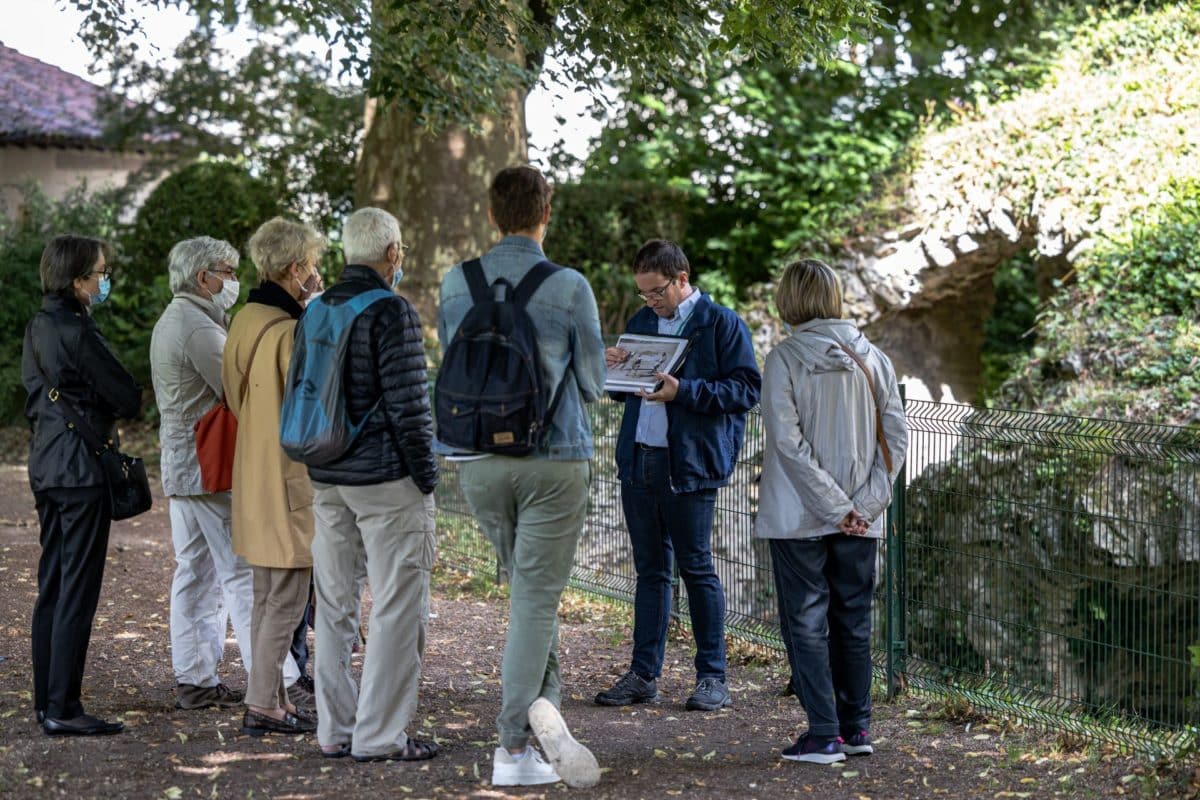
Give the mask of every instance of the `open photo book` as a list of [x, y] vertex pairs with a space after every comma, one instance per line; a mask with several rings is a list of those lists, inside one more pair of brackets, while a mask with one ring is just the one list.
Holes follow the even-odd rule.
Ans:
[[674, 336], [631, 334], [622, 334], [615, 345], [629, 354], [624, 361], [609, 368], [604, 388], [608, 391], [618, 392], [655, 391], [661, 383], [655, 373], [673, 374], [685, 361], [690, 339]]

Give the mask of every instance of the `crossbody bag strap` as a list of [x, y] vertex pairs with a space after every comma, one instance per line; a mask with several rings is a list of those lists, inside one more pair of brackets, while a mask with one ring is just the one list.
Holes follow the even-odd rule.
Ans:
[[869, 370], [864, 362], [853, 350], [838, 341], [838, 346], [858, 364], [867, 380], [875, 411], [876, 425], [876, 437], [882, 453], [886, 467], [890, 475], [893, 469], [893, 465], [889, 446], [883, 431], [882, 416], [875, 390], [875, 386]]
[[88, 446], [98, 453], [109, 447], [109, 443], [95, 431], [66, 395], [64, 395], [53, 385], [44, 369], [31, 332], [32, 321], [26, 332], [35, 366], [39, 373], [47, 390], [47, 396], [51, 403], [56, 405], [69, 423], [73, 425]]
[[284, 316], [271, 320], [261, 329], [252, 346], [249, 356], [246, 369], [241, 379], [239, 389], [239, 403], [244, 403], [246, 392], [246, 386], [257, 350], [267, 330], [278, 323], [290, 320], [291, 316]]

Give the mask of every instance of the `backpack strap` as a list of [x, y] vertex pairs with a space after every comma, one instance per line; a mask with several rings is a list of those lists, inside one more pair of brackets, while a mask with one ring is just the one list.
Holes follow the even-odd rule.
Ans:
[[486, 301], [490, 295], [489, 289], [480, 259], [476, 258], [469, 261], [463, 262], [463, 271], [473, 302], [477, 304]]
[[[536, 291], [547, 278], [562, 268], [548, 260], [542, 260], [533, 266], [520, 281], [513, 292], [512, 301], [521, 307], [525, 307]], [[558, 406], [564, 393], [567, 382], [572, 377], [573, 359], [573, 353], [569, 358], [562, 378], [547, 409], [545, 418], [547, 423], [539, 448], [544, 447], [549, 428], [555, 417]]]
[[542, 260], [533, 266], [520, 281], [513, 292], [512, 301], [523, 307], [528, 303], [534, 293], [545, 279], [562, 268], [547, 260]]

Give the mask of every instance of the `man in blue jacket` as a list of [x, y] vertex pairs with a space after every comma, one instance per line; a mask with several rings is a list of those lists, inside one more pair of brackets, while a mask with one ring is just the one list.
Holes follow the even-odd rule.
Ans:
[[[724, 631], [725, 598], [712, 558], [711, 535], [717, 489], [728, 482], [742, 444], [746, 413], [759, 402], [761, 381], [747, 325], [731, 310], [719, 305], [689, 282], [689, 261], [676, 243], [651, 239], [639, 251], [634, 260], [635, 282], [646, 305], [628, 321], [626, 333], [688, 337], [690, 349], [677, 376], [657, 372], [661, 385], [656, 391], [613, 395], [626, 404], [616, 454], [625, 517], [631, 541], [637, 578], [631, 670], [595, 698], [597, 704], [617, 706], [658, 701], [656, 679], [660, 677], [671, 610], [672, 557], [676, 559], [686, 588], [696, 645], [697, 686], [685, 705], [690, 710], [715, 710], [732, 704], [727, 685]], [[609, 366], [625, 361], [628, 352], [612, 346], [605, 351]]]

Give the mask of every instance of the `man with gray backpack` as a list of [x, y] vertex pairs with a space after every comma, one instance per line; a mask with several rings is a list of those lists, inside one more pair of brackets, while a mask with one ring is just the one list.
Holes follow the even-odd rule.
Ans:
[[[280, 422], [280, 442], [290, 457], [306, 464], [314, 491], [315, 536], [312, 545], [316, 606], [315, 680], [318, 715], [318, 738], [324, 757], [351, 756], [358, 761], [418, 761], [437, 755], [437, 744], [412, 738], [406, 731], [415, 714], [429, 611], [429, 581], [435, 553], [433, 493], [438, 481], [421, 322], [408, 300], [396, 294], [405, 247], [397, 219], [381, 209], [363, 207], [348, 218], [342, 231], [346, 266], [338, 282], [311, 303], [299, 320]], [[356, 688], [349, 661], [356, 638], [364, 569], [372, 591], [370, 643], [364, 660], [361, 691]]]
[[[502, 701], [498, 722], [500, 741], [493, 758], [492, 785], [531, 785], [563, 781], [571, 786], [594, 786], [600, 778], [595, 757], [571, 736], [560, 713], [557, 608], [572, 566], [587, 507], [593, 451], [592, 431], [585, 405], [601, 396], [606, 370], [597, 306], [590, 286], [580, 272], [548, 263], [541, 247], [550, 215], [551, 187], [532, 166], [516, 166], [497, 173], [489, 189], [489, 219], [504, 237], [480, 258], [453, 266], [441, 284], [438, 332], [444, 355], [436, 389], [438, 444], [459, 459], [460, 486], [483, 532], [492, 542], [511, 587], [510, 616], [502, 666]], [[547, 758], [529, 746], [531, 737], [537, 738]]]

